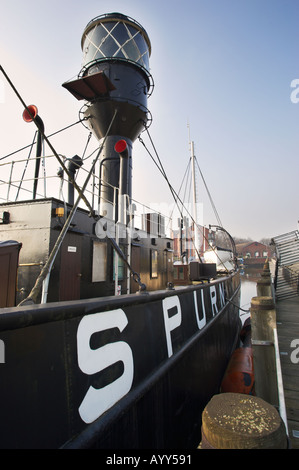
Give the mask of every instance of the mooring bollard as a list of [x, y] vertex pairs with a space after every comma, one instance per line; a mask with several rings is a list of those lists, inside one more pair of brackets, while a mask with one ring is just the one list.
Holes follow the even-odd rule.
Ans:
[[268, 258], [267, 258], [264, 264], [263, 268], [264, 270], [268, 269], [270, 272], [270, 264]]
[[258, 297], [263, 296], [272, 296], [271, 274], [270, 271], [269, 266], [269, 262], [267, 259], [264, 264], [262, 274], [261, 272], [261, 277], [257, 282], [257, 295]]
[[273, 298], [270, 296], [262, 296], [258, 297], [253, 297], [251, 301], [251, 339], [253, 351], [253, 355], [255, 382], [255, 391], [256, 395], [274, 406], [278, 406], [278, 396], [276, 366], [274, 340], [274, 335], [273, 330], [276, 326], [276, 312]]
[[223, 393], [212, 397], [212, 398], [205, 408], [202, 415], [202, 440], [199, 446], [200, 449], [287, 449], [288, 443], [285, 426], [275, 407], [266, 402], [262, 398], [235, 393]]
[[258, 297], [263, 296], [268, 296], [270, 297], [272, 292], [271, 285], [271, 277], [266, 274], [263, 273], [261, 278], [257, 281], [257, 295]]

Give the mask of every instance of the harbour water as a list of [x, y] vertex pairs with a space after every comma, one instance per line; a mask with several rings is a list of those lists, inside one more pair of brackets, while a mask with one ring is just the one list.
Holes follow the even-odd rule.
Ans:
[[241, 293], [240, 308], [243, 310], [240, 310], [240, 317], [243, 324], [250, 314], [249, 311], [252, 297], [255, 297], [257, 294], [256, 282], [260, 279], [261, 275], [263, 269], [253, 268], [246, 268], [241, 271]]

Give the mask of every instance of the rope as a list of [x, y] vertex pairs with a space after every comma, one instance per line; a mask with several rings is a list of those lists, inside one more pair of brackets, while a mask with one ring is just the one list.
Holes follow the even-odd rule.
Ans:
[[206, 189], [208, 195], [216, 217], [217, 219], [218, 225], [222, 227], [223, 226], [218, 213], [215, 205], [212, 198], [201, 170], [198, 163], [197, 159], [195, 156], [195, 160], [199, 171]]
[[[178, 209], [181, 213], [180, 209], [178, 205], [178, 201], [180, 202], [191, 219], [194, 224], [200, 231], [203, 237], [207, 243], [215, 253], [218, 259], [223, 266], [227, 273], [229, 271], [220, 258], [216, 252], [214, 247], [210, 245], [209, 241], [205, 235], [202, 227], [197, 224], [192, 215], [185, 206], [184, 203], [174, 189], [170, 183], [167, 176], [162, 164], [149, 133], [148, 129], [146, 129], [148, 135], [153, 147], [157, 157], [160, 167], [154, 159], [141, 137], [139, 135], [139, 140], [142, 144], [157, 167], [165, 179], [170, 189], [174, 199], [176, 205], [177, 205]], [[195, 250], [197, 254], [199, 260], [201, 260], [200, 255], [196, 246], [194, 245]], [[192, 239], [193, 245], [195, 240]]]
[[[189, 164], [186, 169], [179, 189], [178, 194], [180, 194], [184, 180], [187, 174], [187, 171], [189, 174], [190, 163], [189, 161]], [[178, 208], [182, 219], [183, 216], [182, 211], [182, 210]], [[174, 209], [174, 207], [170, 215], [170, 218], [172, 218]]]
[[250, 312], [250, 309], [246, 310], [242, 308], [233, 302], [229, 299], [226, 299], [226, 301], [230, 303], [234, 306], [236, 307], [240, 310], [244, 312], [243, 314], [240, 314], [240, 316], [247, 314], [251, 313]]
[[[48, 135], [48, 139], [49, 138], [72, 127], [78, 124], [78, 123], [82, 123], [82, 120], [79, 120], [74, 123], [67, 126], [53, 133]], [[0, 161], [5, 159], [11, 156], [28, 148], [32, 146], [34, 144], [29, 144], [15, 151], [0, 158]], [[1, 70], [1, 65], [0, 68]], [[83, 118], [86, 119], [88, 118]]]
[[69, 171], [49, 140], [47, 136], [46, 136], [38, 119], [34, 118], [30, 110], [13, 84], [1, 65], [0, 64], [0, 69], [4, 75], [7, 80], [9, 84], [24, 107], [40, 132], [41, 136], [45, 140], [63, 169], [66, 173], [71, 183], [75, 188], [82, 199], [92, 214], [95, 213], [91, 205], [80, 188], [74, 180], [71, 175]]
[[33, 149], [33, 145], [34, 145], [37, 133], [37, 130], [34, 135], [34, 138], [32, 143], [30, 147], [30, 151], [26, 161], [22, 176], [20, 182], [19, 186], [18, 187], [16, 196], [15, 201], [17, 201], [21, 187], [22, 186], [25, 175], [31, 155]]
[[89, 159], [92, 155], [95, 152], [93, 152], [88, 156], [85, 158], [84, 157], [87, 150], [88, 146], [90, 142], [90, 140], [92, 136], [92, 132], [90, 132], [88, 137], [86, 145], [82, 155], [82, 159], [83, 161]]
[[[147, 132], [152, 144], [159, 162], [160, 164], [160, 168], [149, 151], [141, 137], [140, 135], [139, 137], [139, 141], [141, 142], [148, 153], [166, 181], [168, 185], [181, 216], [183, 219], [183, 217], [182, 213], [178, 204], [178, 200], [182, 205], [182, 207], [185, 207], [183, 202], [170, 183], [167, 176], [157, 152], [147, 129]], [[185, 208], [186, 211], [195, 225], [199, 228], [200, 228], [196, 223], [193, 218], [189, 211]], [[201, 259], [197, 247], [194, 246], [196, 252], [199, 259]]]
[[[28, 302], [35, 302], [43, 282], [46, 278], [49, 272], [62, 242], [65, 234], [74, 215], [81, 199], [85, 202], [90, 211], [90, 215], [96, 220], [98, 220], [98, 216], [96, 216], [92, 207], [84, 194], [86, 188], [89, 180], [94, 170], [97, 161], [99, 157], [114, 120], [118, 111], [117, 108], [115, 111], [103, 141], [96, 157], [93, 162], [82, 189], [74, 181], [65, 165], [45, 134], [40, 124], [38, 119], [34, 118], [28, 107], [6, 73], [0, 64], [0, 69], [18, 98], [31, 117], [33, 121], [50, 148], [63, 169], [69, 177], [69, 180], [76, 189], [78, 193], [78, 198], [71, 211], [57, 240], [50, 255], [29, 295], [19, 304], [21, 305]], [[115, 249], [122, 258], [131, 272], [135, 281], [139, 283], [141, 290], [145, 290], [146, 286], [141, 283], [140, 275], [134, 271], [127, 261], [122, 251], [113, 238], [107, 237]], [[89, 139], [88, 141], [84, 153], [89, 142]], [[90, 156], [95, 152], [94, 150]], [[89, 138], [91, 137], [91, 132]]]
[[105, 137], [97, 155], [97, 157], [94, 161], [82, 188], [75, 203], [72, 208], [70, 213], [60, 233], [50, 254], [31, 291], [27, 297], [18, 305], [20, 306], [29, 303], [34, 303], [37, 301], [38, 295], [42, 287], [43, 282], [47, 280], [59, 249], [62, 243], [76, 211], [86, 188], [95, 166], [96, 162], [100, 155], [104, 146], [107, 136], [117, 113], [116, 109], [113, 116]]

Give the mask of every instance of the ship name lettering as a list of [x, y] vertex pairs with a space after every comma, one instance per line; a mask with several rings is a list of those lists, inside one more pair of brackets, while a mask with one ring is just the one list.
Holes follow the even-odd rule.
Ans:
[[[90, 385], [78, 409], [81, 419], [88, 424], [94, 421], [98, 418], [131, 390], [134, 376], [134, 362], [132, 349], [126, 341], [117, 341], [105, 344], [97, 348], [91, 348], [91, 338], [96, 334], [111, 329], [118, 329], [120, 333], [125, 329], [128, 323], [128, 319], [124, 311], [120, 308], [115, 310], [85, 315], [80, 321], [77, 332], [77, 349], [79, 369], [85, 374], [90, 376], [97, 374], [118, 362], [123, 362], [123, 373], [114, 380], [103, 387], [97, 388]], [[162, 299], [163, 315], [168, 357], [173, 356], [172, 332], [182, 324], [182, 312], [179, 297], [176, 295]], [[206, 308], [204, 300], [204, 290], [200, 289], [200, 296], [198, 291], [193, 292], [195, 314], [198, 330], [204, 328], [206, 324]], [[218, 312], [218, 306], [222, 307], [225, 303], [225, 292], [224, 285], [219, 284], [218, 301], [216, 286], [210, 286], [209, 290], [212, 312], [214, 317]]]
[[[211, 307], [213, 316], [217, 315], [218, 314], [217, 297], [217, 293], [216, 286], [211, 286], [210, 289], [210, 293]], [[219, 285], [219, 297], [220, 307], [223, 307], [225, 304], [225, 294], [224, 285], [220, 284]]]
[[211, 286], [210, 288], [210, 292], [211, 306], [213, 316], [214, 316], [218, 313], [217, 300], [217, 295], [215, 286]]
[[168, 353], [168, 357], [171, 357], [173, 354], [172, 342], [171, 337], [171, 332], [176, 328], [181, 325], [182, 318], [181, 307], [180, 302], [178, 296], [174, 296], [172, 297], [168, 297], [162, 300], [163, 312], [165, 329]]
[[199, 314], [197, 298], [197, 292], [195, 291], [193, 292], [194, 298], [194, 302], [195, 310], [197, 325], [199, 330], [203, 328], [206, 324], [206, 315], [204, 299], [204, 293], [202, 288], [201, 290], [201, 299], [202, 313], [202, 317], [200, 320], [199, 315]]
[[220, 303], [221, 307], [224, 307], [225, 303], [225, 289], [224, 284], [220, 283], [222, 284], [219, 284], [219, 289]]
[[128, 320], [122, 308], [110, 311], [90, 314], [83, 317], [78, 327], [77, 338], [78, 365], [82, 372], [88, 375], [92, 375], [100, 372], [115, 363], [122, 361], [124, 369], [122, 375], [112, 382], [101, 388], [97, 389], [90, 386], [78, 410], [81, 418], [86, 423], [90, 423], [94, 421], [130, 391], [132, 385], [134, 373], [134, 366], [132, 350], [126, 342], [120, 341], [107, 344], [96, 349], [92, 349], [90, 345], [91, 336], [96, 333], [113, 328], [118, 328], [121, 333], [128, 324]]

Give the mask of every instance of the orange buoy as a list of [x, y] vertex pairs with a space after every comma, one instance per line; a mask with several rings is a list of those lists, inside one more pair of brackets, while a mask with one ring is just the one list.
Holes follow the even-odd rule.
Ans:
[[254, 386], [254, 377], [253, 358], [252, 347], [243, 347], [235, 350], [230, 360], [223, 379], [221, 385], [220, 391], [224, 393], [230, 392], [233, 393], [238, 393], [251, 395], [255, 395]]

